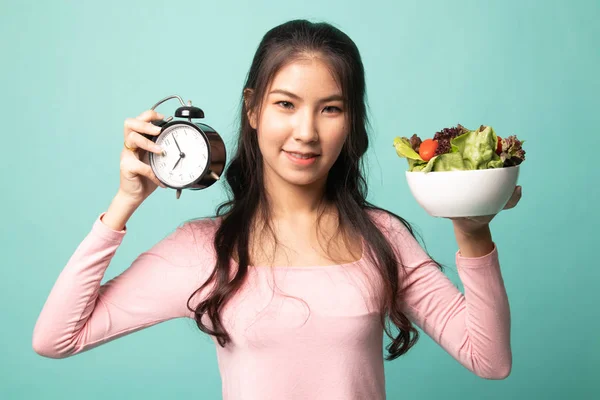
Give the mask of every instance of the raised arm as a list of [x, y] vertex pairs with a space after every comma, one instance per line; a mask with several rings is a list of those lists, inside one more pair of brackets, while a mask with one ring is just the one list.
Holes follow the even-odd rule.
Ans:
[[128, 229], [114, 230], [102, 221], [104, 213], [95, 220], [91, 230], [77, 248], [60, 274], [51, 291], [38, 318], [33, 334], [33, 349], [42, 356], [53, 358], [65, 358], [90, 349], [117, 338], [170, 319], [191, 316], [186, 306], [189, 296], [204, 282], [202, 278], [207, 276], [210, 265], [204, 265], [198, 255], [196, 239], [197, 234], [189, 222], [181, 226], [150, 249], [137, 257], [123, 273], [101, 285], [104, 274]]

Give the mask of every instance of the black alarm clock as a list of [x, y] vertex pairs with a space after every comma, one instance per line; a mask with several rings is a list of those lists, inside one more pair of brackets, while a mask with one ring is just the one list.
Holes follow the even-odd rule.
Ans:
[[220, 135], [211, 126], [201, 123], [191, 121], [204, 118], [204, 113], [202, 109], [192, 106], [190, 100], [186, 105], [180, 96], [174, 95], [162, 99], [153, 106], [152, 110], [168, 100], [177, 98], [182, 106], [176, 109], [174, 116], [169, 116], [162, 120], [155, 120], [151, 123], [160, 127], [162, 131], [156, 136], [142, 134], [163, 148], [163, 154], [148, 153], [149, 164], [157, 178], [168, 188], [176, 189], [176, 198], [179, 199], [183, 189], [198, 190], [204, 189], [209, 187], [219, 180], [224, 169], [226, 160], [226, 151], [224, 143]]

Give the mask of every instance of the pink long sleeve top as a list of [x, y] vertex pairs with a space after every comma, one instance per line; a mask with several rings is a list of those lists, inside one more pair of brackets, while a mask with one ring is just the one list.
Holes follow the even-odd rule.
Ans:
[[[225, 400], [309, 399], [314, 400], [374, 400], [385, 399], [383, 332], [377, 307], [377, 291], [372, 283], [376, 273], [364, 254], [358, 262], [327, 266], [251, 266], [243, 287], [226, 306], [223, 313], [223, 322], [233, 340], [224, 348], [217, 344], [217, 358], [222, 381], [222, 395]], [[102, 222], [102, 212], [61, 272], [42, 309], [33, 332], [33, 348], [40, 355], [53, 358], [69, 357], [120, 337], [174, 318], [194, 318], [186, 306], [189, 296], [207, 280], [217, 258], [211, 242], [219, 220], [206, 219], [187, 222], [137, 257], [123, 273], [101, 285], [105, 272], [128, 230], [115, 231]], [[463, 294], [432, 261], [404, 225], [383, 211], [369, 211], [372, 218], [400, 254], [407, 273], [400, 276], [406, 295], [402, 303], [403, 313], [463, 366], [484, 379], [503, 379], [510, 373], [512, 358], [510, 344], [510, 309], [500, 269], [497, 248], [483, 257], [467, 258], [456, 252], [456, 266], [465, 290]], [[210, 286], [194, 295], [191, 305], [195, 305], [210, 291]]]

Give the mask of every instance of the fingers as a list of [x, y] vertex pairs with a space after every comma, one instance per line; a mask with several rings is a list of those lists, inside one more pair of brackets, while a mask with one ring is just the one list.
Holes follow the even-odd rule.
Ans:
[[148, 122], [155, 120], [159, 120], [164, 118], [164, 116], [154, 110], [146, 110], [137, 117], [135, 118], [138, 120]]
[[141, 148], [148, 151], [158, 154], [164, 153], [162, 147], [156, 144], [152, 141], [146, 138], [140, 134], [134, 131], [130, 132], [125, 141], [128, 146], [132, 148]]
[[154, 136], [158, 135], [161, 131], [160, 127], [155, 125], [150, 122], [143, 121], [136, 118], [126, 118], [124, 126], [124, 131], [125, 135], [132, 131], [140, 133], [145, 133]]
[[521, 198], [522, 194], [522, 187], [517, 185], [511, 197], [504, 208], [504, 209], [508, 209], [513, 208], [517, 205]]
[[164, 116], [154, 110], [146, 110], [135, 118], [127, 118], [124, 123], [124, 142], [131, 148], [139, 148], [159, 154], [162, 154], [162, 149], [158, 146], [155, 145], [153, 141], [143, 135], [157, 136], [161, 132], [161, 128], [151, 123], [151, 121], [164, 119]]
[[124, 127], [124, 134], [125, 136], [124, 141], [130, 148], [140, 148], [158, 154], [162, 154], [162, 148], [154, 143], [153, 141], [143, 136], [142, 134], [146, 134], [154, 136], [159, 135], [161, 128], [143, 120], [135, 118], [129, 118], [125, 120]]

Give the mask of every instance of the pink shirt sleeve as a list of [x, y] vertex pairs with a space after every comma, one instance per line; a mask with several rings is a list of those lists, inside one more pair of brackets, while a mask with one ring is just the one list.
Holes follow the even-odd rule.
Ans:
[[208, 278], [199, 271], [206, 271], [210, 268], [197, 268], [199, 260], [195, 235], [190, 223], [184, 224], [151, 248], [138, 256], [123, 273], [101, 285], [101, 279], [128, 230], [116, 231], [111, 229], [101, 221], [104, 212], [96, 220], [91, 230], [77, 248], [58, 277], [40, 313], [33, 332], [33, 348], [38, 354], [52, 358], [64, 358], [90, 349], [117, 338], [170, 319], [192, 316], [186, 306], [189, 296]]
[[497, 247], [485, 256], [474, 258], [463, 257], [458, 250], [455, 256], [458, 273], [464, 287], [464, 296], [454, 284], [432, 261], [421, 246], [401, 222], [390, 216], [391, 237], [397, 245], [396, 250], [402, 254], [402, 262], [407, 268], [407, 274], [401, 277], [402, 286], [405, 290], [405, 300], [402, 306], [404, 314], [462, 365], [480, 377], [491, 379], [504, 379], [510, 374], [512, 359], [510, 340], [510, 313], [509, 304], [500, 268]]

